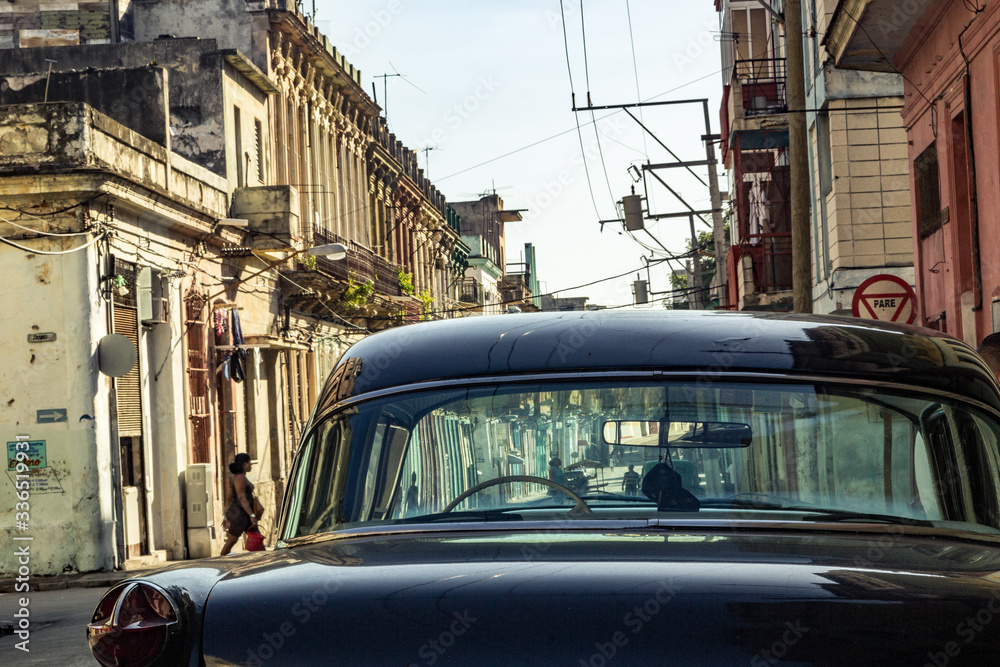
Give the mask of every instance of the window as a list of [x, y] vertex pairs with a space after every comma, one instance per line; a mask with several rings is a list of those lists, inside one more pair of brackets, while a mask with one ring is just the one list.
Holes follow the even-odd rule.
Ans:
[[937, 155], [936, 142], [931, 142], [929, 146], [922, 151], [913, 164], [916, 188], [918, 227], [920, 238], [925, 238], [938, 231], [942, 224], [939, 183], [939, 171]]
[[[674, 470], [698, 515], [733, 520], [742, 512], [807, 521], [827, 516], [863, 514], [900, 519], [902, 523], [951, 521], [964, 523], [972, 530], [1000, 532], [1000, 458], [996, 451], [1000, 427], [996, 417], [938, 395], [822, 383], [697, 382], [679, 381], [516, 383], [501, 387], [443, 388], [373, 400], [328, 417], [310, 434], [297, 475], [308, 470], [309, 482], [299, 482], [300, 512], [287, 537], [368, 524], [442, 519], [446, 515], [503, 519], [560, 520], [575, 501], [543, 481], [561, 479], [552, 466], [581, 477], [574, 480], [597, 520], [645, 516], [663, 510], [643, 497], [623, 501], [622, 483], [609, 484], [597, 471], [618, 479], [629, 464], [643, 476], [662, 462]], [[418, 496], [419, 509], [407, 498]]]
[[256, 156], [257, 178], [260, 183], [264, 183], [265, 179], [264, 160], [263, 142], [262, 125], [259, 119], [254, 119], [255, 135], [255, 146]]
[[234, 116], [235, 154], [237, 187], [241, 187], [245, 186], [245, 179], [242, 140], [241, 111], [238, 106], [234, 106]]

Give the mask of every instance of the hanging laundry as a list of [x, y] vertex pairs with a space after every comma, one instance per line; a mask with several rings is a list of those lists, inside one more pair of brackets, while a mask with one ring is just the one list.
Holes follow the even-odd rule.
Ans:
[[228, 373], [233, 381], [239, 383], [245, 380], [246, 376], [245, 371], [245, 357], [246, 353], [244, 349], [240, 348], [236, 348], [229, 356]]
[[242, 334], [240, 319], [237, 308], [232, 308], [230, 311], [232, 323], [233, 345], [238, 347], [244, 345], [245, 341]]
[[232, 339], [233, 344], [237, 348], [230, 354], [229, 361], [229, 373], [232, 379], [238, 383], [244, 381], [246, 377], [245, 369], [246, 363], [246, 352], [241, 346], [246, 344], [242, 334], [240, 319], [237, 309], [234, 308], [230, 310], [231, 320]]
[[217, 338], [221, 338], [227, 332], [227, 320], [225, 310], [216, 308], [213, 312], [215, 333]]

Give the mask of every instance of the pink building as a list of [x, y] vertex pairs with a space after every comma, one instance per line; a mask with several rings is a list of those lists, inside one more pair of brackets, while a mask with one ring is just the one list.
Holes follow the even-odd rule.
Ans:
[[840, 68], [902, 73], [905, 78], [905, 102], [900, 112], [907, 132], [912, 196], [915, 277], [921, 324], [956, 335], [972, 345], [1000, 327], [1000, 163], [997, 159], [1000, 134], [1000, 3], [971, 2], [960, 0], [910, 0], [904, 4], [894, 0], [840, 0], [823, 40]]

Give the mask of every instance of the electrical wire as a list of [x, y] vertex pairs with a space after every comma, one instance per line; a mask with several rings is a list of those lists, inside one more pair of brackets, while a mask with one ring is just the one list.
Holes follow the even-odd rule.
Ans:
[[[505, 158], [568, 134], [574, 132], [577, 128], [570, 128], [560, 132], [482, 162], [460, 170], [443, 177], [434, 179], [439, 183], [443, 181]], [[641, 101], [650, 102], [676, 91], [722, 73], [725, 69], [721, 69], [697, 78]], [[614, 111], [596, 119], [599, 121], [609, 118], [622, 111]]]
[[70, 210], [84, 206], [92, 202], [102, 196], [106, 196], [110, 197], [110, 194], [106, 192], [96, 192], [88, 198], [77, 203], [67, 206], [63, 208], [43, 213], [34, 213], [26, 211], [0, 203], [0, 209], [12, 211], [24, 215], [41, 219], [47, 217], [61, 214]]
[[[362, 331], [366, 333], [371, 333], [367, 328], [358, 326], [350, 322], [338, 314], [324, 302], [320, 301], [321, 305], [325, 308], [336, 318], [352, 329]], [[297, 283], [279, 270], [277, 276], [285, 280], [303, 291], [308, 291], [308, 289]], [[254, 253], [251, 254], [260, 261], [266, 261]], [[276, 269], [279, 267], [271, 267]]]
[[[589, 191], [595, 214], [599, 218], [601, 217], [597, 205], [591, 178], [578, 114], [574, 112], [574, 117], [581, 153], [581, 157], [584, 168]], [[575, 108], [575, 92], [570, 61], [570, 57], [564, 7], [564, 1], [560, 0], [560, 9], [568, 74], [573, 105]]]
[[890, 67], [914, 88], [929, 105], [931, 108], [932, 117], [931, 126], [933, 134], [937, 138], [937, 131], [935, 119], [935, 105], [919, 87], [896, 67], [871, 37], [865, 28], [846, 8], [842, 2], [838, 8], [849, 18], [850, 18], [866, 37], [885, 62]]
[[[666, 261], [666, 259], [658, 259], [653, 262], [650, 262], [641, 267], [635, 268], [617, 275], [599, 279], [586, 283], [543, 293], [536, 295], [532, 295], [532, 299], [547, 296], [552, 296], [561, 292], [573, 291], [611, 280], [615, 280], [642, 270], [648, 266], [659, 264]], [[507, 305], [513, 303], [520, 303], [522, 299], [512, 299], [510, 300], [503, 300], [484, 304], [457, 308], [436, 310], [423, 313], [424, 316], [455, 313], [466, 313], [487, 307]], [[395, 320], [395, 318], [365, 318], [372, 320]]]
[[73, 253], [87, 248], [93, 245], [107, 236], [107, 231], [101, 235], [96, 237], [83, 245], [64, 251], [45, 251], [32, 249], [28, 247], [20, 245], [6, 238], [0, 237], [0, 242], [18, 249], [30, 254], [41, 255], [64, 255]]
[[[642, 101], [639, 82], [634, 34], [631, 17], [630, 4], [629, 0], [625, 0], [627, 21], [628, 25], [630, 40], [630, 44], [633, 66], [633, 72], [636, 90], [636, 101]], [[650, 162], [647, 136], [645, 132], [641, 133], [643, 144], [643, 154], [647, 163]], [[651, 192], [647, 192], [647, 196], [650, 208], [655, 208], [655, 198]], [[643, 108], [639, 107], [639, 115], [640, 121], [644, 123]]]
[[42, 236], [55, 237], [65, 237], [84, 236], [93, 233], [89, 230], [80, 232], [49, 232], [38, 230], [25, 226], [1, 216], [0, 217], [0, 221], [2, 221], [26, 231]]
[[[597, 123], [595, 112], [591, 109], [590, 114], [597, 144], [598, 152], [608, 191], [609, 196], [611, 200], [613, 209], [618, 205], [610, 183], [606, 161], [603, 154], [603, 149], [601, 143], [601, 138]], [[588, 106], [592, 106], [591, 95], [591, 89], [589, 77], [588, 51], [587, 47], [584, 8], [584, 0], [580, 0], [581, 27], [585, 74], [585, 80], [587, 88], [587, 100]]]

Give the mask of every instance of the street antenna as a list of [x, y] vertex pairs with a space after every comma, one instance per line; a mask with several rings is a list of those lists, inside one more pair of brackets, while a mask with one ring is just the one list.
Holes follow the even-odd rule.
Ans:
[[388, 78], [393, 77], [399, 77], [404, 81], [425, 95], [427, 92], [412, 82], [404, 75], [398, 72], [390, 60], [389, 63], [393, 70], [393, 73], [385, 73], [378, 75], [374, 75], [373, 78], [383, 78], [383, 104], [382, 106], [387, 124], [388, 122], [388, 108], [387, 85]]
[[421, 149], [425, 156], [425, 174], [429, 179], [429, 152], [433, 150], [440, 150], [440, 148], [436, 146], [427, 146]]

